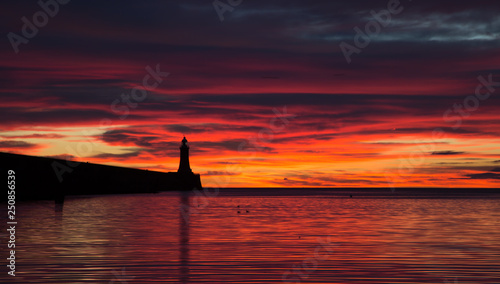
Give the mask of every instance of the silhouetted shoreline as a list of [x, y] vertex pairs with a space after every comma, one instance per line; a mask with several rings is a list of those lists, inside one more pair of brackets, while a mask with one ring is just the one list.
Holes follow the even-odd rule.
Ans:
[[161, 191], [202, 189], [200, 175], [192, 173], [172, 172], [161, 172], [129, 168], [63, 160], [59, 159], [7, 153], [0, 153], [0, 166], [3, 172], [14, 170], [16, 174], [16, 200], [60, 200], [62, 196], [75, 195], [126, 194], [135, 193], [156, 193]]

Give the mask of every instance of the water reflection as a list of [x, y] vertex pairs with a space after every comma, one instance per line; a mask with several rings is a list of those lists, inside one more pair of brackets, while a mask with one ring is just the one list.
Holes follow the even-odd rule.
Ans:
[[440, 283], [456, 277], [459, 283], [498, 283], [498, 260], [500, 256], [500, 203], [498, 199], [383, 199], [348, 198], [334, 198], [326, 196], [220, 196], [207, 199], [203, 206], [192, 208], [191, 214], [184, 213], [194, 202], [187, 193], [167, 193], [155, 195], [139, 195], [66, 198], [63, 206], [53, 208], [53, 203], [36, 202], [20, 203], [17, 212], [20, 229], [16, 238], [22, 248], [18, 251], [20, 270], [16, 280], [25, 283], [117, 283], [125, 280], [129, 283], [264, 283], [282, 282], [283, 274], [315, 258], [315, 250], [321, 245], [317, 239], [328, 239], [337, 246], [312, 270], [300, 269], [305, 278], [296, 273], [291, 274], [303, 283]]
[[179, 211], [179, 276], [179, 283], [189, 283], [189, 228], [190, 206], [190, 192], [180, 192]]
[[58, 199], [60, 200], [56, 200], [54, 205], [54, 212], [57, 213], [61, 213], [57, 215], [62, 215], [64, 204], [64, 199]]

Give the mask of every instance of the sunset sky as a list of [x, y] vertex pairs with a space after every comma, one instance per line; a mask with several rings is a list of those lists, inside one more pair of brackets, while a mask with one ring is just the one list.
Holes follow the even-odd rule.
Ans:
[[[422, 0], [292, 1], [221, 0], [217, 2], [149, 0], [145, 1], [47, 0], [52, 15], [46, 17], [38, 1], [2, 0], [0, 72], [0, 151], [40, 156], [62, 157], [82, 161], [162, 171], [177, 171], [180, 141], [185, 134], [191, 147], [191, 168], [201, 174], [203, 186], [242, 187], [375, 187], [400, 186], [445, 187], [499, 187], [500, 181], [500, 8], [498, 1], [427, 1]], [[40, 25], [35, 35], [22, 18], [33, 24], [34, 16]], [[341, 46], [353, 47], [348, 61]], [[368, 30], [373, 34], [358, 36]]]

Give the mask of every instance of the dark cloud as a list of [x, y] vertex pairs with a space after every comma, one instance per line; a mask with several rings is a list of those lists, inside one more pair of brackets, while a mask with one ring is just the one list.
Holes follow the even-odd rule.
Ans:
[[76, 160], [79, 158], [73, 155], [67, 154], [62, 154], [60, 155], [54, 155], [44, 156], [44, 157], [57, 159], [64, 160], [70, 160], [68, 161]]
[[[35, 124], [42, 125], [72, 125], [85, 123], [98, 125], [102, 119], [111, 119], [109, 120], [120, 122], [119, 116], [111, 112], [111, 110], [106, 111], [95, 109], [45, 109], [26, 107], [0, 107], [0, 120], [6, 125], [10, 124], [17, 125], [31, 125]], [[131, 114], [126, 118], [132, 120], [137, 120], [144, 119], [144, 117], [136, 114]]]
[[476, 174], [472, 174], [464, 175], [467, 177], [471, 179], [500, 179], [500, 168], [496, 168], [492, 169], [487, 172]]
[[0, 149], [24, 149], [37, 148], [39, 145], [36, 144], [23, 141], [18, 141], [12, 140], [10, 141], [0, 141]]
[[202, 175], [211, 176], [229, 176], [240, 175], [241, 173], [232, 172], [222, 171], [208, 171], [204, 173], [202, 173]]
[[209, 123], [201, 123], [203, 124], [191, 125], [184, 125], [178, 124], [166, 125], [165, 128], [170, 132], [174, 132], [182, 134], [188, 134], [208, 132], [227, 132], [225, 133], [234, 132], [253, 132], [258, 133], [263, 127], [252, 126], [223, 124]]
[[171, 132], [175, 132], [183, 134], [198, 133], [206, 132], [206, 130], [202, 127], [194, 127], [182, 125], [175, 124], [173, 125], [169, 125], [165, 126], [166, 129]]
[[242, 163], [238, 162], [234, 162], [226, 161], [222, 161], [220, 162], [215, 162], [215, 164], [230, 165], [238, 165]]
[[67, 137], [64, 135], [52, 133], [48, 134], [44, 134], [36, 133], [35, 134], [16, 136], [4, 136], [0, 135], [0, 137], [15, 139], [34, 139], [32, 138], [39, 139], [59, 139]]
[[385, 145], [418, 145], [435, 144], [447, 144], [447, 142], [372, 142], [368, 143], [365, 144]]
[[453, 155], [460, 155], [465, 153], [466, 152], [455, 151], [449, 150], [447, 151], [438, 151], [432, 152], [432, 155], [440, 155], [444, 156]]
[[482, 173], [478, 174], [472, 174], [464, 175], [467, 177], [471, 179], [500, 179], [500, 174], [494, 173]]
[[213, 152], [217, 150], [224, 150], [237, 151], [241, 153], [246, 153], [263, 152], [270, 153], [275, 152], [275, 149], [266, 145], [264, 145], [255, 140], [237, 139], [227, 139], [229, 140], [213, 141], [204, 141], [196, 143], [197, 147], [196, 151]]
[[151, 136], [151, 133], [145, 132], [141, 132], [133, 130], [125, 129], [119, 129], [115, 130], [111, 130], [107, 131], [100, 136], [103, 141], [109, 144], [116, 145], [132, 145], [140, 147], [150, 147], [159, 137], [155, 136]]
[[93, 158], [109, 159], [118, 160], [127, 160], [127, 159], [140, 156], [143, 151], [139, 150], [135, 151], [130, 151], [123, 153], [119, 154], [105, 153], [98, 154], [93, 156]]
[[[173, 137], [152, 132], [136, 130], [137, 129], [125, 129], [117, 129], [108, 131], [99, 136], [100, 139], [108, 144], [118, 147], [122, 147], [126, 146], [135, 148], [132, 150], [128, 149], [126, 153], [118, 154], [104, 153], [94, 156], [97, 158], [123, 159], [137, 157], [145, 159], [148, 159], [148, 155], [152, 155], [156, 157], [171, 157], [178, 156], [178, 148], [181, 141], [169, 140]], [[170, 139], [167, 141], [164, 139]]]

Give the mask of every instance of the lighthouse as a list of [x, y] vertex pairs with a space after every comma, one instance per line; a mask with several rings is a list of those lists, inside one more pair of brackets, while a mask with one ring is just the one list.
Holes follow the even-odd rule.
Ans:
[[177, 181], [177, 183], [170, 185], [171, 187], [181, 189], [179, 190], [184, 190], [203, 189], [201, 182], [200, 175], [193, 173], [190, 167], [189, 156], [189, 148], [187, 139], [184, 137], [181, 143], [180, 150], [180, 161], [178, 170], [175, 174]]
[[187, 144], [188, 140], [184, 137], [182, 141], [182, 143], [180, 147], [180, 160], [179, 167], [177, 172], [183, 174], [192, 174], [192, 171], [190, 167], [189, 158], [189, 147]]

